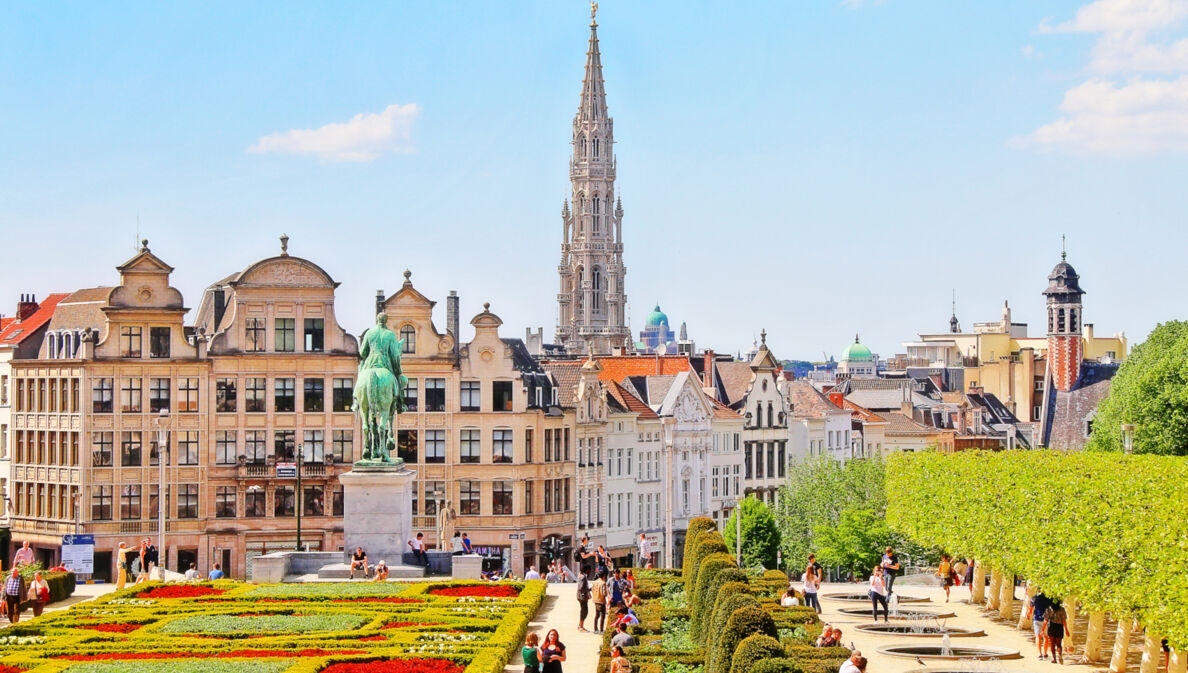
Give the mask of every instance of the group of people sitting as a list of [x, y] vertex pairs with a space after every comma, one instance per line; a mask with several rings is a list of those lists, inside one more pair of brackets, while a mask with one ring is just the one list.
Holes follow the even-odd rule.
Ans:
[[839, 628], [835, 628], [830, 625], [825, 624], [821, 634], [812, 644], [816, 647], [826, 647], [837, 646], [841, 644], [842, 630]]
[[373, 581], [381, 582], [387, 580], [389, 576], [389, 569], [385, 560], [381, 560], [373, 567], [369, 565], [368, 558], [365, 551], [360, 547], [356, 547], [355, 552], [351, 555], [349, 579], [354, 579], [356, 570], [360, 570], [365, 578], [370, 577], [373, 570], [374, 573]]

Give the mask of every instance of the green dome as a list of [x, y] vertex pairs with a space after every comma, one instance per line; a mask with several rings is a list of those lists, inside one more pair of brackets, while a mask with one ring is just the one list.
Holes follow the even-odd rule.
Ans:
[[657, 305], [648, 316], [645, 323], [647, 327], [655, 327], [660, 325], [669, 326], [669, 320], [666, 314], [661, 311], [659, 306]]
[[874, 360], [870, 349], [860, 343], [856, 335], [854, 343], [849, 345], [842, 355], [841, 360], [854, 362], [852, 361], [868, 362]]

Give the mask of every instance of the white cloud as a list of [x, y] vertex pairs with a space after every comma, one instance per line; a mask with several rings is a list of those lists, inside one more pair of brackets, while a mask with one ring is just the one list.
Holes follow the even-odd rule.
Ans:
[[1012, 139], [1011, 144], [1017, 147], [1055, 147], [1077, 152], [1120, 154], [1144, 154], [1164, 152], [1188, 152], [1188, 38], [1167, 37], [1188, 18], [1188, 0], [1096, 0], [1080, 8], [1073, 19], [1053, 25], [1047, 20], [1039, 26], [1039, 33], [1086, 33], [1099, 34], [1086, 68], [1096, 76], [1066, 91], [1060, 110], [1065, 115], [1024, 137]]
[[417, 104], [391, 104], [380, 113], [360, 113], [344, 123], [331, 123], [316, 129], [295, 129], [263, 136], [246, 150], [252, 153], [279, 153], [316, 156], [323, 162], [371, 162], [386, 153], [408, 153], [412, 151], [412, 127], [421, 110]]

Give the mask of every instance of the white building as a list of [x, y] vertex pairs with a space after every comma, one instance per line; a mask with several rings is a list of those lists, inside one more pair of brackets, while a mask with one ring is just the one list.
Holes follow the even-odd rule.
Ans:
[[783, 381], [784, 392], [789, 404], [790, 455], [793, 461], [802, 461], [824, 456], [843, 462], [856, 456], [856, 450], [852, 442], [852, 417], [850, 412], [834, 405], [807, 381]]
[[753, 494], [772, 506], [777, 502], [779, 489], [785, 482], [790, 456], [788, 450], [790, 433], [786, 399], [782, 392], [777, 374], [779, 364], [766, 346], [766, 333], [762, 332], [760, 342], [748, 362], [729, 361], [716, 363], [725, 403], [744, 417], [744, 427], [741, 434], [743, 494]]

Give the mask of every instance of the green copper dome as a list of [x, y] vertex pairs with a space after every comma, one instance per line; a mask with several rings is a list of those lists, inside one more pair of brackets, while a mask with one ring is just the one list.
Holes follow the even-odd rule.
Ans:
[[656, 305], [652, 312], [648, 316], [646, 320], [646, 326], [651, 327], [662, 325], [666, 327], [669, 325], [669, 320], [666, 314], [660, 310], [660, 306]]
[[842, 355], [841, 360], [854, 362], [855, 361], [868, 362], [873, 360], [872, 352], [868, 348], [860, 343], [856, 334], [854, 343], [849, 345]]

